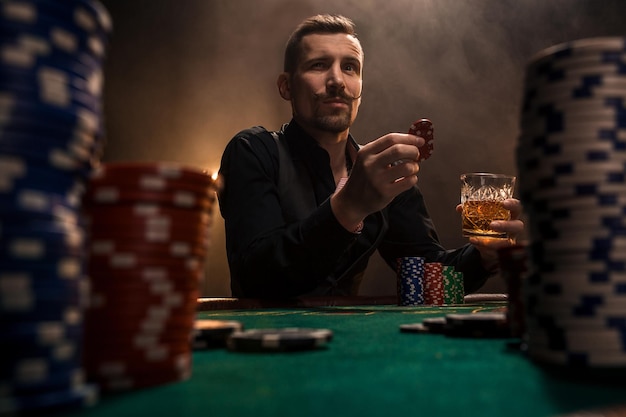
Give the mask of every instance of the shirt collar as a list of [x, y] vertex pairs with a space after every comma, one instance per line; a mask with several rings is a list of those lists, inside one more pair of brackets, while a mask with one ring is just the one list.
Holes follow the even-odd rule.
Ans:
[[[307, 155], [308, 152], [318, 152], [321, 150], [325, 152], [325, 150], [319, 146], [316, 140], [312, 137], [293, 119], [287, 124], [283, 125], [282, 130], [286, 136], [290, 147], [295, 152], [295, 156], [302, 156]], [[348, 142], [358, 150], [360, 147], [350, 133], [348, 137]]]

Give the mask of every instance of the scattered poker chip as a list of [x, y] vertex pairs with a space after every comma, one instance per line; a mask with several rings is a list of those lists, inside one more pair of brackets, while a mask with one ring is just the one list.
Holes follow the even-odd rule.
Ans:
[[427, 318], [423, 319], [422, 324], [432, 333], [445, 333], [447, 326], [447, 321], [445, 317], [435, 317], [433, 318]]
[[236, 331], [241, 332], [243, 329], [243, 324], [238, 321], [200, 319], [195, 321], [194, 326], [193, 342], [192, 343], [193, 348], [198, 350], [216, 347], [222, 347], [226, 346], [226, 341], [229, 336]]
[[328, 329], [304, 328], [278, 328], [274, 329], [256, 329], [236, 331], [229, 336], [227, 340], [227, 346], [229, 350], [240, 352], [282, 352], [308, 350], [313, 350], [323, 348], [332, 340], [333, 332]]
[[410, 323], [408, 324], [404, 324], [400, 325], [400, 331], [406, 333], [431, 333], [431, 330], [426, 326], [422, 323]]
[[505, 313], [469, 313], [467, 314], [449, 314], [445, 316], [446, 324], [446, 334], [450, 336], [484, 338], [505, 338], [510, 336], [510, 333]]
[[416, 333], [443, 334], [449, 336], [479, 338], [505, 338], [509, 337], [509, 332], [508, 323], [505, 313], [476, 313], [456, 314], [448, 314], [444, 317], [432, 317], [423, 319], [421, 323], [413, 323], [400, 325], [401, 332]]
[[436, 317], [434, 318], [426, 318], [422, 320], [422, 322], [417, 323], [413, 323], [400, 325], [401, 332], [414, 333], [422, 333], [441, 334], [445, 334], [446, 330], [446, 321], [445, 317]]
[[428, 119], [424, 118], [416, 121], [410, 126], [408, 133], [416, 136], [421, 137], [425, 140], [425, 144], [419, 148], [420, 154], [418, 161], [424, 160], [428, 159], [431, 155], [434, 149], [434, 128], [432, 122]]

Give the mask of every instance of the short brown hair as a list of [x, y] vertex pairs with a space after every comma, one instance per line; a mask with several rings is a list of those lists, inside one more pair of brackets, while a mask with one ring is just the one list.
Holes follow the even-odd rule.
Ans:
[[310, 17], [304, 20], [294, 31], [291, 35], [286, 45], [284, 59], [284, 71], [290, 73], [294, 71], [297, 65], [301, 50], [301, 41], [306, 35], [315, 34], [329, 34], [344, 33], [356, 37], [355, 26], [352, 20], [346, 17], [339, 15], [332, 15], [324, 14]]

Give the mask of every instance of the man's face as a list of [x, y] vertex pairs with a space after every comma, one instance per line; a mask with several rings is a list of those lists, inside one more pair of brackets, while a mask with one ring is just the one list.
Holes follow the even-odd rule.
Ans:
[[288, 97], [282, 96], [291, 101], [294, 117], [303, 127], [325, 132], [341, 133], [348, 130], [356, 118], [361, 100], [363, 55], [360, 43], [355, 37], [345, 34], [312, 34], [304, 37], [302, 41], [302, 52], [294, 73], [287, 75], [289, 85]]

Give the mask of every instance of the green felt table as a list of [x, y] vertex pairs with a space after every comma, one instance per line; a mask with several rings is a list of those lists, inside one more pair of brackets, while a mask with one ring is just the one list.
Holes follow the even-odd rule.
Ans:
[[64, 414], [77, 417], [171, 416], [179, 417], [192, 416], [365, 416], [554, 416], [572, 413], [579, 410], [611, 407], [626, 403], [626, 386], [614, 380], [588, 379], [574, 373], [565, 375], [549, 371], [531, 361], [506, 339], [475, 339], [450, 337], [446, 335], [401, 333], [399, 325], [455, 312], [490, 311], [504, 307], [504, 301], [483, 301], [459, 306], [431, 307], [401, 307], [386, 304], [368, 305], [299, 305], [294, 307], [253, 305], [240, 308], [213, 309], [198, 312], [198, 318], [241, 321], [245, 328], [300, 327], [328, 328], [334, 332], [334, 338], [325, 349], [291, 353], [241, 353], [218, 349], [194, 352], [193, 376], [186, 381], [104, 397], [92, 408]]

